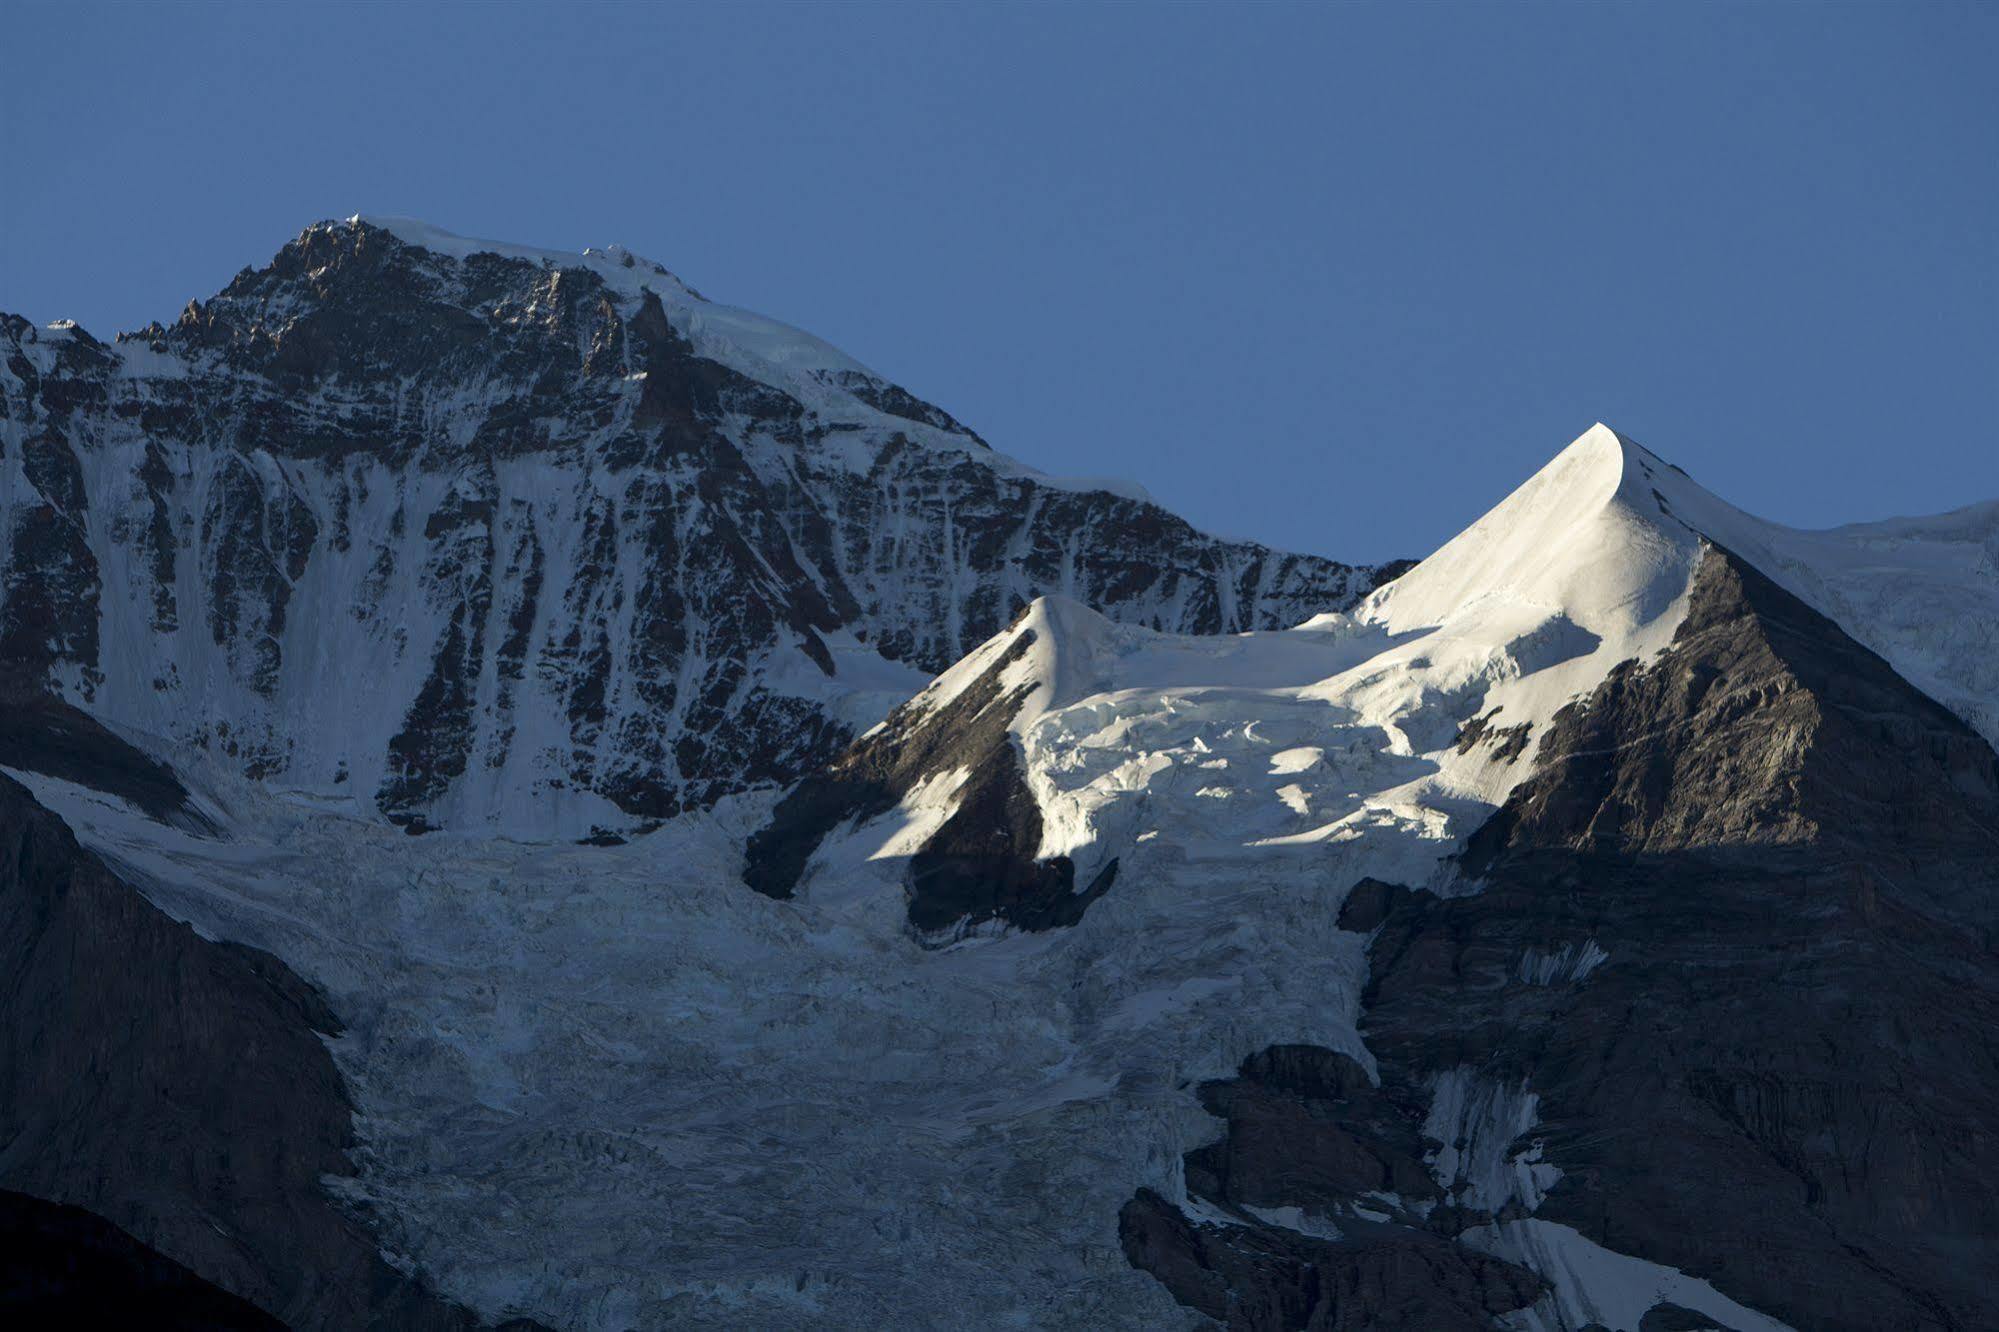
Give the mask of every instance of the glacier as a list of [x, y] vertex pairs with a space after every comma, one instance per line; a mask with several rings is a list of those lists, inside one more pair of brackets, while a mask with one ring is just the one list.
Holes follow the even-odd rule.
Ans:
[[[322, 987], [349, 1027], [331, 1046], [356, 1098], [359, 1177], [342, 1185], [393, 1258], [481, 1312], [589, 1328], [699, 1324], [1162, 1327], [1202, 1325], [1119, 1251], [1117, 1210], [1139, 1186], [1225, 1226], [1184, 1184], [1182, 1158], [1216, 1131], [1190, 1089], [1277, 1041], [1319, 1045], [1374, 1067], [1360, 1024], [1366, 937], [1338, 927], [1342, 900], [1364, 878], [1469, 894], [1452, 857], [1524, 776], [1551, 717], [1625, 662], [1655, 659], [1673, 639], [1702, 552], [1718, 544], [1755, 563], [1993, 739], [1999, 726], [1999, 506], [1808, 534], [1734, 511], [1649, 452], [1598, 425], [1463, 534], [1393, 583], [1285, 629], [1200, 637], [1115, 621], [1063, 596], [1043, 596], [934, 680], [869, 664], [877, 705], [852, 717], [854, 730], [920, 726], [994, 662], [1008, 658], [1009, 725], [1045, 830], [1037, 855], [1121, 863], [1115, 886], [1066, 929], [982, 929], [940, 948], [903, 918], [908, 860], [950, 812], [965, 773], [946, 766], [887, 813], [837, 830], [813, 851], [792, 899], [768, 899], [743, 887], [743, 843], [771, 814], [775, 789], [732, 792], [615, 845], [577, 845], [549, 822], [491, 806], [488, 820], [412, 839], [362, 806], [250, 774], [214, 747], [187, 760], [158, 713], [108, 717], [129, 737], [175, 759], [219, 837], [159, 823], [110, 796], [29, 772], [17, 776], [132, 884], [205, 934], [268, 948]], [[1432, 1116], [1460, 1127], [1430, 1168], [1525, 1210], [1474, 1242], [1545, 1275], [1554, 1289], [1512, 1325], [1572, 1332], [1594, 1318], [1623, 1328], [1662, 1298], [1749, 1329], [1782, 1326], [1684, 1274], [1607, 1250], [1530, 1213], [1560, 1165], [1503, 1154], [1533, 1123], [1533, 1097], [1472, 1080], [1438, 1085]], [[1543, 985], [1618, 963], [1600, 948], [1564, 951], [1519, 959]], [[1358, 1213], [1265, 1218], [1312, 1235], [1369, 1220]], [[358, 724], [337, 700], [368, 681], [324, 681], [333, 734]]]

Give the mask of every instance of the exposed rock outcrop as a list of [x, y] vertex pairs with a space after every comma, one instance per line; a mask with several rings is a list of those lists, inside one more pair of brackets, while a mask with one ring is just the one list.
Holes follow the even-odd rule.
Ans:
[[1129, 1260], [1158, 1277], [1179, 1300], [1235, 1332], [1369, 1332], [1391, 1328], [1423, 1329], [1427, 1332], [1474, 1332], [1495, 1326], [1496, 1317], [1529, 1306], [1544, 1289], [1540, 1279], [1516, 1265], [1468, 1250], [1422, 1231], [1396, 1230], [1353, 1239], [1321, 1240], [1278, 1226], [1195, 1224], [1148, 1189], [1122, 1209], [1119, 1234]]
[[[1120, 1214], [1121, 1236], [1129, 1260], [1158, 1278], [1182, 1302], [1235, 1329], [1484, 1329], [1541, 1297], [1546, 1284], [1529, 1270], [1450, 1242], [1455, 1213], [1431, 1211], [1440, 1194], [1425, 1162], [1422, 1114], [1375, 1087], [1362, 1065], [1335, 1051], [1297, 1045], [1269, 1047], [1245, 1060], [1236, 1078], [1202, 1085], [1202, 1104], [1228, 1124], [1224, 1137], [1187, 1155], [1184, 1167], [1187, 1192], [1227, 1216], [1226, 1224], [1194, 1221], [1151, 1190], [1141, 1190]], [[1282, 1223], [1285, 1211], [1317, 1218], [1316, 1235]]]

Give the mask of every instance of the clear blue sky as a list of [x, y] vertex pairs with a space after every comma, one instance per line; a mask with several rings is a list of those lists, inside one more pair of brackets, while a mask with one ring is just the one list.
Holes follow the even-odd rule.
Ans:
[[108, 332], [174, 315], [316, 219], [362, 212], [415, 215], [461, 233], [567, 248], [618, 242], [669, 266], [709, 295], [806, 326], [973, 425], [1004, 450], [1051, 472], [1131, 476], [1203, 526], [1353, 559], [1425, 553], [1600, 417], [1748, 509], [1805, 526], [1939, 509], [1999, 494], [1999, 6], [1942, 3], [1577, 5], [550, 6], [49, 4], [12, 0], [0, 64], [0, 308]]

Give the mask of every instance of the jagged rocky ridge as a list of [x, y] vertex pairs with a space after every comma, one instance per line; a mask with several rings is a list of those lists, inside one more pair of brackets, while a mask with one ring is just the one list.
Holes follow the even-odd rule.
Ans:
[[631, 829], [745, 788], [798, 778], [1045, 592], [1076, 596], [1114, 618], [1192, 634], [1275, 627], [1349, 605], [1376, 581], [1375, 572], [1206, 536], [1132, 492], [1054, 481], [995, 453], [958, 421], [806, 334], [703, 299], [663, 269], [621, 251], [565, 255], [463, 240], [408, 222], [321, 223], [178, 319], [103, 343], [79, 328], [0, 321], [0, 658], [106, 721], [216, 756], [329, 807], [386, 815], [413, 828], [501, 824], [517, 835]]

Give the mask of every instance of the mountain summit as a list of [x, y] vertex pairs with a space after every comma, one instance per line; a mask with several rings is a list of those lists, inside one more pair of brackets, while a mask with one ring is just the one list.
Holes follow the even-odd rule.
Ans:
[[72, 327], [41, 331], [15, 316], [0, 320], [0, 393], [6, 403], [0, 641], [9, 662], [109, 723], [195, 750], [320, 806], [383, 815], [414, 830], [445, 826], [554, 837], [633, 829], [728, 794], [799, 777], [1043, 592], [1075, 596], [1116, 619], [1198, 634], [1270, 627], [1352, 604], [1380, 573], [1209, 537], [1133, 492], [1052, 479], [994, 452], [959, 422], [804, 332], [700, 297], [664, 269], [619, 250], [570, 255], [459, 238], [415, 222], [360, 219], [320, 224], [177, 320], [103, 343]]

